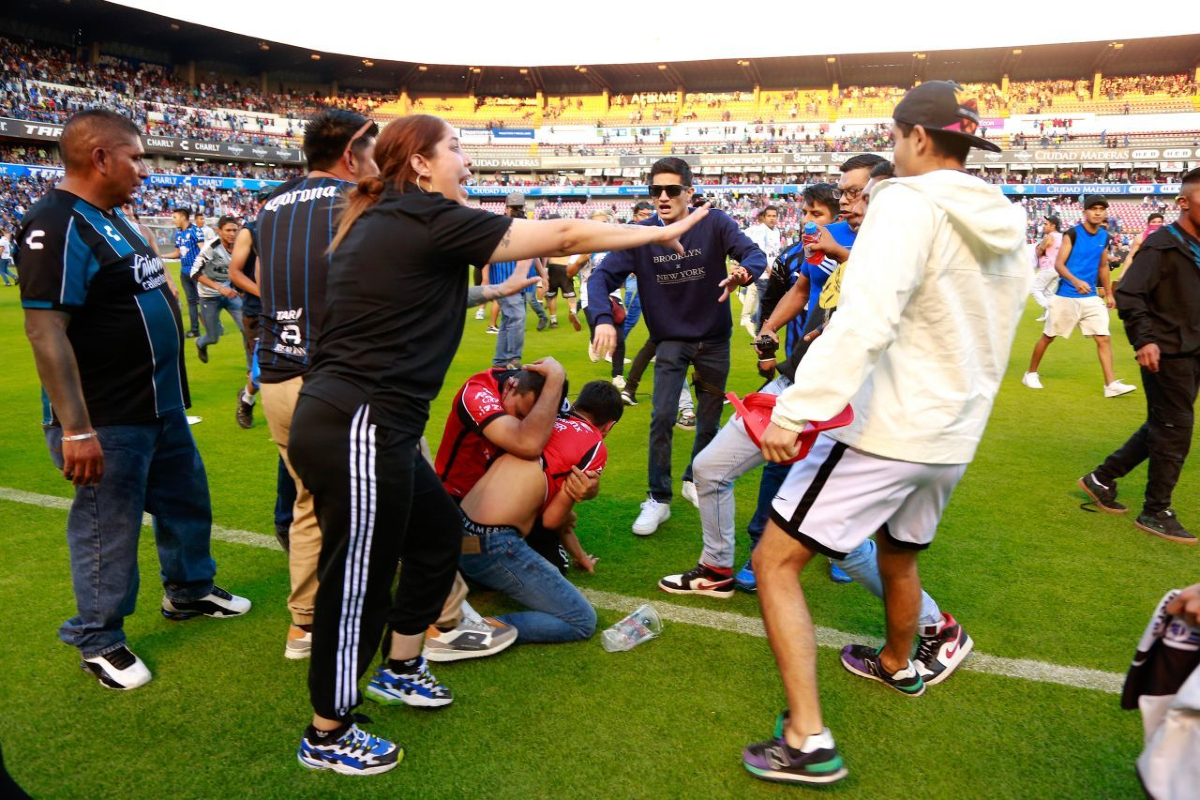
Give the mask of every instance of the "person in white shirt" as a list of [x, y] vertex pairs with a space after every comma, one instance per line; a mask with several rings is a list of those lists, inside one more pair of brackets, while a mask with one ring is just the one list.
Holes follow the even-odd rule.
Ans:
[[203, 234], [206, 245], [219, 237], [217, 233], [212, 227], [207, 225], [205, 215], [201, 212], [196, 212], [194, 216], [195, 226], [200, 229]]
[[10, 268], [12, 261], [12, 247], [10, 234], [6, 231], [0, 234], [0, 278], [2, 278], [6, 287], [16, 284], [18, 281], [17, 277], [10, 272]]
[[[779, 217], [778, 208], [769, 205], [758, 212], [756, 224], [747, 228], [746, 235], [766, 254], [768, 266], [772, 265], [782, 249], [782, 234], [777, 228]], [[740, 324], [746, 328], [752, 338], [757, 337], [759, 298], [769, 279], [764, 277], [747, 287], [743, 303]]]
[[[796, 457], [806, 420], [829, 420], [851, 405], [856, 419], [848, 426], [819, 436], [805, 460], [797, 462], [775, 498], [770, 522], [752, 558], [763, 616], [790, 706], [774, 739], [746, 747], [742, 760], [749, 771], [766, 780], [828, 784], [846, 775], [844, 763], [822, 718], [817, 688], [815, 634], [797, 575], [817, 553], [840, 559], [875, 533], [886, 608], [887, 638], [884, 648], [848, 645], [840, 656], [845, 669], [914, 697], [924, 692], [925, 681], [910, 659], [922, 596], [916, 554], [931, 543], [945, 505], [978, 447], [1007, 365], [1015, 332], [1032, 280], [1023, 209], [1010, 203], [997, 188], [963, 171], [970, 146], [999, 152], [998, 146], [977, 136], [979, 113], [952, 82], [928, 81], [909, 91], [894, 110], [896, 178], [876, 185], [844, 279], [837, 312], [797, 368], [794, 384], [780, 395], [762, 440], [763, 456], [780, 464]], [[946, 642], [944, 655], [959, 655], [966, 642]]]

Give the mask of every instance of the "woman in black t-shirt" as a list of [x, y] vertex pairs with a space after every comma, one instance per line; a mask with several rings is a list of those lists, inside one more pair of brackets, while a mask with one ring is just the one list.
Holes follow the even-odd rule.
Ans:
[[[454, 579], [462, 536], [458, 510], [417, 448], [434, 400], [462, 336], [470, 265], [583, 252], [611, 251], [661, 242], [682, 252], [678, 238], [705, 215], [702, 210], [671, 226], [617, 226], [581, 220], [528, 221], [512, 219], [465, 206], [470, 160], [461, 150], [455, 129], [435, 117], [415, 115], [388, 124], [376, 142], [375, 159], [381, 175], [361, 181], [349, 196], [333, 244], [322, 339], [304, 383], [292, 423], [288, 449], [294, 469], [313, 495], [323, 538], [309, 680], [314, 719], [301, 740], [298, 757], [305, 766], [351, 774], [374, 774], [394, 768], [401, 754], [397, 745], [359, 730], [350, 716], [360, 701], [357, 683], [378, 648], [385, 621], [391, 632], [386, 656], [366, 692], [378, 702], [430, 707], [450, 704], [452, 696], [429, 672], [420, 654], [425, 629], [436, 620]], [[398, 559], [404, 564], [394, 600], [388, 595]]]

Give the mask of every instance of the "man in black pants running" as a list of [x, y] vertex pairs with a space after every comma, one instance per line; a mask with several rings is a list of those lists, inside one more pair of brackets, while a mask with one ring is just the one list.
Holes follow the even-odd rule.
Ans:
[[1143, 511], [1133, 523], [1139, 529], [1168, 540], [1189, 545], [1196, 545], [1197, 537], [1182, 526], [1170, 507], [1173, 489], [1177, 483], [1190, 448], [1194, 418], [1194, 408], [1200, 383], [1200, 167], [1184, 175], [1178, 201], [1181, 211], [1179, 220], [1152, 233], [1140, 246], [1130, 268], [1115, 291], [1119, 311], [1142, 372], [1149, 417], [1130, 439], [1093, 471], [1079, 480], [1079, 484], [1104, 512], [1125, 513], [1126, 506], [1117, 501], [1117, 481], [1145, 460], [1150, 464]]

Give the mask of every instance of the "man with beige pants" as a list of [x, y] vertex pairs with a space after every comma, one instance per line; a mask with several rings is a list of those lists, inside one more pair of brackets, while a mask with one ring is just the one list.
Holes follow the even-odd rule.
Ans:
[[287, 658], [300, 659], [310, 656], [312, 616], [318, 584], [317, 571], [321, 547], [321, 535], [310, 494], [296, 476], [288, 457], [288, 441], [294, 408], [319, 335], [325, 304], [325, 288], [337, 202], [356, 181], [377, 173], [373, 155], [377, 126], [364, 116], [346, 110], [326, 109], [314, 116], [305, 128], [304, 149], [309, 168], [307, 176], [284, 183], [264, 204], [256, 226], [254, 246], [260, 261], [257, 290], [262, 302], [261, 333], [258, 350], [262, 401], [270, 432], [298, 489], [289, 536], [288, 558], [291, 588], [288, 605], [292, 618], [285, 651]]

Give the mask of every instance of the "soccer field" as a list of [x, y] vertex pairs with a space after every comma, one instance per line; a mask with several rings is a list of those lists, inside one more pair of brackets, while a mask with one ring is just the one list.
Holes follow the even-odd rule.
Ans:
[[[600, 559], [596, 574], [571, 576], [597, 603], [601, 630], [647, 599], [668, 617], [663, 636], [628, 653], [606, 654], [598, 642], [514, 647], [496, 657], [434, 666], [456, 697], [453, 706], [434, 712], [363, 704], [372, 731], [403, 744], [407, 755], [398, 769], [380, 777], [354, 779], [299, 767], [294, 752], [308, 715], [306, 664], [283, 659], [288, 581], [285, 559], [271, 537], [276, 454], [259, 408], [251, 431], [237, 428], [233, 413], [244, 360], [236, 333], [210, 349], [211, 363], [200, 365], [191, 341], [186, 342], [197, 440], [207, 466], [219, 539], [213, 545], [221, 585], [254, 601], [246, 618], [172, 623], [162, 618], [153, 536], [143, 531], [140, 609], [125, 623], [131, 645], [155, 674], [151, 684], [130, 693], [103, 690], [55, 635], [58, 624], [73, 613], [62, 502], [72, 490], [50, 463], [41, 433], [38, 383], [15, 289], [0, 289], [0, 521], [0, 597], [5, 679], [0, 687], [0, 740], [8, 770], [35, 797], [397, 796], [446, 798], [783, 796], [806, 790], [760, 782], [742, 769], [741, 748], [768, 737], [784, 699], [753, 596], [740, 593], [730, 600], [666, 595], [655, 587], [659, 577], [694, 566], [700, 550], [698, 513], [677, 495], [670, 521], [644, 540], [629, 531], [645, 491], [651, 369], [634, 406], [608, 438], [610, 457], [599, 498], [580, 507], [579, 537]], [[1144, 420], [1144, 394], [1105, 400], [1093, 343], [1078, 336], [1052, 346], [1041, 369], [1045, 391], [1028, 390], [1018, 383], [1040, 326], [1026, 313], [985, 440], [945, 514], [936, 544], [920, 559], [925, 587], [974, 636], [976, 652], [950, 680], [913, 699], [849, 675], [838, 663], [836, 646], [883, 634], [882, 604], [858, 585], [834, 585], [821, 558], [802, 575], [815, 623], [825, 628], [819, 666], [824, 715], [851, 772], [831, 793], [878, 797], [1132, 797], [1140, 794], [1133, 767], [1143, 736], [1137, 713], [1120, 711], [1116, 691], [1149, 614], [1164, 591], [1200, 581], [1200, 551], [1153, 538], [1131, 526], [1145, 480], [1144, 466], [1120, 484], [1129, 516], [1086, 513], [1075, 482]], [[524, 357], [554, 356], [566, 365], [572, 388], [608, 375], [608, 364], [588, 361], [585, 336], [568, 326], [536, 334], [531, 320]], [[451, 396], [466, 377], [489, 366], [495, 340], [472, 318], [426, 433], [436, 449]], [[1191, 459], [1175, 496], [1183, 524], [1200, 528], [1200, 459]], [[737, 328], [729, 388], [742, 394], [759, 387], [748, 338]], [[1113, 314], [1117, 376], [1141, 386], [1131, 348]], [[739, 530], [753, 513], [757, 474], [737, 486]], [[675, 432], [675, 487], [691, 450], [692, 433]], [[471, 602], [484, 614], [512, 607], [492, 592], [472, 591]], [[641, 324], [629, 341], [631, 358], [647, 334]], [[741, 535], [739, 564], [749, 551]]]

